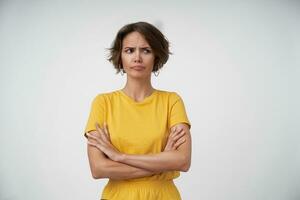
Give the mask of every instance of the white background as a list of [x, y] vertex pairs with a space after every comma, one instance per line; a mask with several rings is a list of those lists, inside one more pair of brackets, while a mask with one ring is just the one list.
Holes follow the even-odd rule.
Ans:
[[158, 89], [176, 91], [183, 97], [192, 126], [193, 151], [191, 170], [175, 180], [184, 200], [300, 200], [300, 176], [300, 135], [300, 95], [299, 91], [300, 63], [300, 1], [199, 1], [182, 3], [170, 1], [15, 1], [1, 0], [0, 5], [0, 32], [1, 134], [0, 200], [29, 200], [98, 199], [107, 180], [93, 180], [90, 173], [86, 150], [86, 143], [83, 132], [90, 109], [90, 103], [96, 94], [122, 88], [126, 78], [116, 74], [112, 66], [106, 59], [108, 52], [104, 49], [110, 46], [119, 28], [128, 23], [139, 21], [147, 21], [159, 27], [169, 40], [173, 54], [157, 78], [153, 76], [153, 86]]

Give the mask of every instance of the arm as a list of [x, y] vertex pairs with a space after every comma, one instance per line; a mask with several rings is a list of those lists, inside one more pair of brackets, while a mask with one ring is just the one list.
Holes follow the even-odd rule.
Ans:
[[[137, 178], [154, 175], [155, 173], [148, 170], [143, 169], [114, 161], [106, 157], [100, 150], [93, 146], [89, 145], [88, 146], [87, 148], [90, 167], [93, 178], [97, 179], [104, 178], [108, 178], [118, 180]], [[92, 132], [96, 134], [97, 134], [96, 131], [90, 131]]]
[[157, 154], [147, 155], [136, 155], [122, 154], [118, 157], [118, 161], [122, 163], [152, 171], [157, 172], [173, 170], [183, 171], [186, 172], [190, 168], [191, 160], [191, 137], [188, 125], [181, 123], [183, 124], [178, 124], [171, 128], [182, 128], [185, 133], [184, 138], [185, 136], [185, 142], [178, 147], [177, 150], [167, 151], [162, 152]]
[[[164, 151], [160, 153], [149, 155], [135, 155], [123, 154], [118, 151], [111, 143], [108, 132], [107, 127], [103, 129], [96, 125], [99, 135], [88, 134], [89, 139], [94, 139], [94, 141], [88, 141], [89, 144], [98, 148], [102, 152], [109, 158], [114, 161], [129, 165], [134, 167], [141, 168], [148, 171], [157, 172], [169, 171], [176, 170], [185, 172], [189, 170], [191, 159], [191, 138], [189, 128], [187, 124], [180, 123], [176, 125], [171, 128], [171, 133], [168, 140], [167, 144]], [[169, 145], [170, 136], [171, 136], [171, 143], [176, 145]]]

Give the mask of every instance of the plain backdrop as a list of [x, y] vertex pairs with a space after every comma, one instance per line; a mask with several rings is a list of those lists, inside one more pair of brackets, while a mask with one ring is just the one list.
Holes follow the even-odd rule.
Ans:
[[126, 76], [116, 75], [112, 65], [106, 60], [109, 48], [118, 30], [125, 24], [140, 21], [146, 21], [154, 24], [164, 33], [170, 42], [172, 55], [158, 77], [153, 76], [152, 82], [155, 88], [178, 92], [184, 100], [188, 116], [192, 124], [191, 130], [193, 143], [192, 164], [189, 173], [183, 173], [175, 180], [184, 200], [300, 200], [300, 194], [300, 135], [300, 94], [299, 90], [300, 82], [300, 5], [299, 1], [119, 1], [42, 1], [28, 1], [1, 0], [0, 5], [0, 73], [1, 93], [0, 196], [0, 200], [29, 200], [98, 199], [107, 180], [94, 180], [90, 172], [86, 149], [86, 141], [83, 135], [92, 100], [97, 94], [123, 88]]

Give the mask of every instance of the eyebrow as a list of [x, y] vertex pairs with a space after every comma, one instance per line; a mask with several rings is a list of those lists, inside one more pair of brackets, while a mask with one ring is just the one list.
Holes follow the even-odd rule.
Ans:
[[[145, 46], [147, 47], [142, 47], [139, 49], [151, 49], [151, 47], [149, 46]], [[133, 49], [137, 48], [135, 47], [125, 46], [124, 49], [128, 48]]]

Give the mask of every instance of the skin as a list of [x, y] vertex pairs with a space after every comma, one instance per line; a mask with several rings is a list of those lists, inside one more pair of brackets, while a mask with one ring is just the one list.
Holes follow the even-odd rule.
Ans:
[[122, 45], [122, 50], [121, 57], [123, 68], [127, 75], [127, 81], [125, 86], [123, 89], [124, 92], [131, 97], [136, 101], [141, 101], [152, 93], [154, 89], [151, 83], [151, 73], [153, 69], [154, 61], [155, 57], [153, 51], [148, 43], [140, 33], [136, 32], [132, 32], [127, 35], [123, 40]]
[[[100, 131], [97, 126], [97, 131], [92, 131], [88, 133], [88, 154], [90, 165], [91, 170], [93, 178], [97, 179], [104, 178], [109, 178], [113, 180], [124, 180], [128, 179], [144, 177], [154, 175], [160, 172], [155, 172], [150, 170], [146, 170], [141, 168], [132, 166], [125, 164], [112, 160], [105, 155], [99, 148], [97, 144], [97, 140], [92, 138], [98, 137], [97, 138], [101, 137]], [[164, 150], [165, 151], [172, 151], [176, 149], [184, 142], [186, 141], [182, 138], [184, 134], [179, 134], [179, 128], [177, 132], [175, 128], [168, 138], [168, 141]]]
[[[107, 178], [119, 180], [137, 178], [154, 175], [166, 171], [171, 171], [175, 170], [180, 171], [188, 171], [191, 161], [191, 137], [188, 125], [182, 123], [171, 127], [167, 143], [163, 152], [157, 154], [141, 155], [132, 155], [121, 153], [112, 145], [109, 136], [108, 128], [106, 124], [101, 127], [96, 123], [96, 130], [88, 133], [88, 139], [87, 144], [89, 161], [92, 174], [95, 179], [102, 178]], [[149, 44], [139, 32], [131, 32], [122, 40], [122, 50], [121, 57], [123, 68], [127, 75], [127, 81], [125, 86], [122, 90], [134, 100], [138, 102], [141, 101], [152, 93], [154, 89], [151, 83], [151, 73], [153, 68], [155, 56]]]
[[182, 147], [189, 142], [190, 144], [190, 137], [187, 133], [188, 126], [183, 124], [177, 125], [174, 128], [171, 132], [166, 146], [163, 152], [157, 154], [145, 155], [132, 155], [121, 153], [113, 146], [110, 140], [109, 136], [108, 127], [104, 124], [104, 128], [100, 128], [97, 123], [97, 133], [91, 134], [87, 134], [89, 138], [93, 139], [93, 141], [88, 140], [88, 144], [93, 146], [97, 148], [113, 161], [119, 162], [144, 169], [150, 171], [158, 173], [166, 171], [174, 170], [187, 171], [190, 166], [190, 154]]

